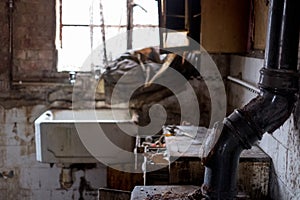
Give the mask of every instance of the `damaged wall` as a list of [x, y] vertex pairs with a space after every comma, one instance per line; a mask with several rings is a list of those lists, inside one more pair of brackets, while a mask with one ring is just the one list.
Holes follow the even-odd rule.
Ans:
[[[272, 134], [264, 134], [263, 139], [259, 142], [259, 146], [272, 158], [272, 168], [270, 188], [270, 195], [273, 199], [296, 200], [300, 198], [300, 179], [299, 175], [300, 169], [300, 163], [299, 159], [300, 155], [300, 145], [299, 114], [299, 104], [297, 106], [291, 117], [286, 121], [282, 127], [281, 127]], [[253, 85], [256, 85], [260, 76], [259, 71], [263, 65], [263, 59], [252, 58], [239, 56], [231, 56], [230, 75], [237, 77]], [[256, 96], [256, 94], [234, 83], [230, 83], [228, 86], [229, 94], [228, 93], [229, 113], [236, 107], [240, 107]], [[297, 58], [300, 58], [299, 53]], [[300, 104], [299, 99], [297, 103]], [[299, 68], [299, 61], [298, 66]]]
[[[101, 187], [106, 186], [106, 168], [101, 165], [96, 168], [83, 171], [80, 170], [74, 173], [74, 185], [68, 190], [61, 189], [59, 182], [60, 169], [55, 166], [52, 169], [48, 164], [38, 163], [36, 160], [34, 130], [33, 122], [38, 116], [51, 106], [62, 107], [69, 107], [72, 99], [73, 88], [68, 82], [68, 74], [56, 72], [56, 51], [54, 42], [55, 40], [55, 0], [15, 0], [13, 12], [14, 30], [12, 34], [14, 39], [13, 52], [13, 65], [10, 67], [8, 16], [8, 1], [0, 1], [0, 8], [0, 26], [1, 30], [0, 39], [1, 44], [0, 57], [0, 89], [7, 92], [0, 93], [0, 173], [8, 173], [12, 171], [14, 175], [8, 179], [0, 178], [0, 199], [26, 199], [30, 200], [51, 199], [55, 200], [60, 199], [79, 199], [83, 194], [83, 199], [95, 199], [96, 190], [86, 192], [86, 188], [82, 186], [86, 179], [89, 188], [95, 189]], [[77, 94], [83, 102], [92, 106], [89, 101], [92, 94]], [[11, 71], [13, 76], [13, 82], [10, 82], [10, 75]], [[83, 83], [84, 87], [88, 87], [90, 85]], [[219, 60], [227, 61], [227, 57]], [[221, 71], [226, 73], [226, 68]]]
[[[0, 93], [0, 174], [14, 172], [14, 176], [6, 179], [0, 177], [0, 199], [80, 199], [80, 185], [81, 177], [85, 177], [92, 188], [104, 187], [106, 182], [105, 176], [105, 169], [102, 165], [97, 168], [84, 171], [80, 170], [75, 173], [75, 181], [73, 187], [68, 191], [60, 189], [59, 180], [60, 169], [55, 166], [51, 169], [48, 164], [37, 163], [35, 157], [34, 134], [33, 121], [55, 101], [70, 102], [72, 94], [72, 88], [67, 82], [67, 74], [56, 72], [56, 52], [54, 44], [55, 36], [55, 0], [16, 0], [13, 13], [14, 21], [14, 57], [12, 69], [9, 64], [9, 54], [8, 9], [6, 1], [0, 1], [0, 26], [1, 31], [0, 38], [0, 87], [1, 91], [8, 91]], [[300, 140], [299, 131], [295, 126], [298, 122], [291, 117], [284, 125], [272, 135], [266, 134], [260, 144], [263, 149], [272, 157], [274, 166], [272, 192], [273, 197], [280, 197], [284, 199], [298, 199], [300, 179], [297, 175], [300, 170], [299, 153]], [[263, 66], [262, 60], [254, 59], [254, 63], [245, 61], [242, 57], [233, 57], [231, 64], [231, 75], [236, 75], [241, 71], [244, 79], [255, 84], [258, 82], [258, 69]], [[235, 92], [230, 93], [229, 98], [230, 108], [242, 105], [255, 95], [231, 83], [230, 90]], [[227, 56], [215, 55], [215, 59], [220, 58], [221, 73], [224, 78], [227, 74]], [[94, 199], [95, 190], [91, 192], [84, 192], [84, 199]], [[9, 74], [11, 69], [15, 83], [10, 89]]]
[[[34, 120], [56, 100], [70, 102], [71, 98], [72, 87], [68, 83], [68, 74], [56, 72], [56, 51], [54, 43], [55, 39], [55, 0], [20, 0], [14, 1], [13, 18], [13, 36], [14, 40], [13, 53], [13, 67], [10, 66], [8, 16], [8, 1], [0, 1], [0, 42], [1, 46], [0, 53], [0, 87], [1, 91], [0, 96], [0, 186], [0, 199], [26, 199], [30, 200], [51, 199], [55, 200], [60, 199], [78, 199], [82, 196], [84, 200], [91, 199], [96, 199], [97, 190], [87, 191], [89, 189], [97, 189], [102, 186], [106, 186], [106, 168], [101, 165], [93, 169], [85, 170], [77, 170], [74, 174], [74, 183], [70, 190], [61, 189], [59, 181], [60, 169], [55, 166], [51, 168], [49, 164], [37, 163], [35, 156]], [[10, 82], [10, 70], [12, 70], [14, 82]], [[7, 179], [5, 174], [11, 175]]]
[[40, 163], [36, 161], [35, 155], [35, 142], [33, 122], [40, 112], [46, 108], [44, 105], [39, 105], [35, 106], [25, 106], [6, 109], [4, 107], [0, 107], [1, 122], [0, 123], [0, 151], [1, 155], [0, 168], [0, 173], [3, 174], [13, 171], [14, 175], [9, 178], [0, 178], [0, 199], [31, 199], [51, 199], [55, 200], [60, 199], [79, 199], [80, 195], [79, 189], [85, 180], [88, 182], [87, 187], [95, 189], [87, 192], [85, 187], [83, 194], [84, 199], [95, 199], [97, 194], [97, 189], [102, 186], [106, 186], [106, 167], [98, 165], [98, 168], [87, 170], [79, 170], [74, 173], [74, 182], [73, 187], [68, 190], [62, 189], [59, 182], [60, 169], [55, 166], [51, 168], [49, 164]]

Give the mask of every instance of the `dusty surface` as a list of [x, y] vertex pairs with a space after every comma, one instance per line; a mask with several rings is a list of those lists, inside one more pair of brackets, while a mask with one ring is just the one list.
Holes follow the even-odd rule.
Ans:
[[147, 200], [192, 200], [196, 199], [198, 200], [202, 198], [202, 195], [200, 191], [200, 187], [189, 185], [170, 185], [162, 186], [155, 185], [157, 186], [136, 186], [133, 191], [132, 193], [131, 200], [142, 200], [140, 199]]
[[182, 194], [174, 193], [170, 191], [168, 191], [162, 194], [160, 194], [148, 195], [150, 196], [144, 199], [147, 200], [181, 200], [199, 200], [203, 198], [202, 194], [201, 193], [200, 189], [198, 189], [191, 193], [184, 193]]

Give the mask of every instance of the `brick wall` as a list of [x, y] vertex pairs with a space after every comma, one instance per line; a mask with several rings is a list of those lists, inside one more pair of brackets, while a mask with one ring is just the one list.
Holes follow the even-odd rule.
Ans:
[[[34, 132], [33, 121], [38, 115], [50, 106], [49, 94], [58, 94], [61, 99], [66, 100], [62, 89], [70, 87], [63, 85], [52, 85], [42, 84], [43, 81], [56, 80], [55, 82], [66, 81], [66, 74], [56, 73], [56, 52], [54, 44], [55, 36], [55, 0], [15, 0], [15, 6], [13, 15], [14, 21], [14, 56], [12, 69], [13, 77], [17, 84], [9, 89], [9, 43], [7, 1], [3, 0], [0, 4], [0, 42], [1, 46], [0, 51], [0, 102], [0, 173], [14, 171], [14, 177], [5, 179], [0, 177], [0, 199], [54, 199], [79, 199], [79, 193], [80, 177], [84, 177], [90, 182], [92, 187], [97, 188], [106, 184], [104, 179], [98, 177], [105, 177], [105, 170], [101, 167], [89, 170], [75, 172], [73, 187], [69, 190], [60, 189], [59, 180], [60, 169], [55, 166], [51, 168], [48, 164], [37, 163], [35, 159]], [[300, 123], [292, 117], [273, 135], [266, 134], [259, 145], [273, 158], [274, 169], [271, 195], [277, 199], [299, 199], [300, 189], [299, 190], [300, 180], [299, 174], [300, 168], [300, 140], [299, 131], [295, 125]], [[247, 63], [243, 58], [235, 57], [232, 61], [232, 74], [242, 72], [245, 79], [256, 84], [258, 70], [262, 65], [262, 61], [256, 60]], [[234, 108], [245, 103], [255, 95], [236, 86], [231, 83], [229, 97], [229, 107]], [[42, 85], [30, 85], [18, 84], [21, 81], [40, 81]], [[89, 193], [84, 193], [84, 199], [96, 199]]]
[[[42, 112], [49, 108], [51, 103], [56, 100], [65, 101], [70, 101], [72, 88], [68, 83], [68, 75], [63, 73], [56, 73], [55, 27], [55, 0], [15, 0], [13, 15], [13, 36], [14, 40], [13, 53], [13, 64], [12, 69], [9, 63], [9, 46], [8, 13], [7, 0], [0, 1], [0, 46], [0, 135], [0, 175], [13, 171], [13, 176], [9, 178], [0, 178], [0, 199], [6, 200], [31, 199], [29, 200], [51, 199], [55, 200], [60, 199], [80, 199], [80, 193], [79, 188], [83, 180], [86, 180], [91, 188], [95, 189], [106, 185], [106, 171], [104, 167], [99, 165], [92, 169], [74, 171], [74, 185], [68, 190], [61, 189], [59, 181], [60, 169], [55, 165], [51, 168], [49, 164], [40, 163], [36, 161], [34, 129], [33, 122]], [[85, 200], [90, 199], [96, 199], [95, 191], [88, 192], [84, 189], [82, 193]], [[12, 70], [14, 82], [9, 82], [9, 76], [10, 70]]]
[[16, 79], [23, 79], [35, 77], [47, 77], [56, 72], [55, 47], [55, 0], [21, 0], [15, 1], [14, 16], [14, 31], [13, 35], [14, 39], [14, 75]]
[[0, 51], [0, 88], [3, 92], [3, 90], [7, 91], [9, 88], [8, 84], [9, 78], [9, 68], [8, 70], [9, 62], [9, 42], [8, 26], [7, 5], [5, 2], [6, 1], [1, 1], [0, 4], [0, 19], [1, 17], [0, 24], [0, 33], [1, 31], [0, 38], [0, 42], [1, 46]]

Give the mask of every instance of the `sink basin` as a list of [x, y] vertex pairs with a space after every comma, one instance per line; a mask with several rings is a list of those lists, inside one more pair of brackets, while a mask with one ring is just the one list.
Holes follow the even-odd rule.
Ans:
[[135, 141], [135, 137], [137, 134], [137, 127], [131, 119], [128, 110], [118, 109], [111, 110], [109, 109], [100, 109], [98, 110], [49, 110], [45, 112], [38, 117], [35, 122], [36, 150], [36, 159], [41, 162], [48, 163], [91, 163], [102, 162], [106, 164], [112, 164], [128, 162], [133, 159], [133, 152]]

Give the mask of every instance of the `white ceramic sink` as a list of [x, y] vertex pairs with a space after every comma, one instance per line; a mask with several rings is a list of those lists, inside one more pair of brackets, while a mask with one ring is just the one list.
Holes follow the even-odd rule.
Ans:
[[108, 164], [114, 164], [120, 162], [128, 162], [128, 159], [132, 159], [135, 141], [135, 137], [137, 134], [137, 127], [132, 121], [130, 116], [128, 110], [117, 109], [113, 112], [109, 109], [101, 109], [97, 110], [48, 110], [36, 119], [35, 124], [36, 148], [36, 155], [38, 161], [46, 163], [89, 163], [102, 162]]

